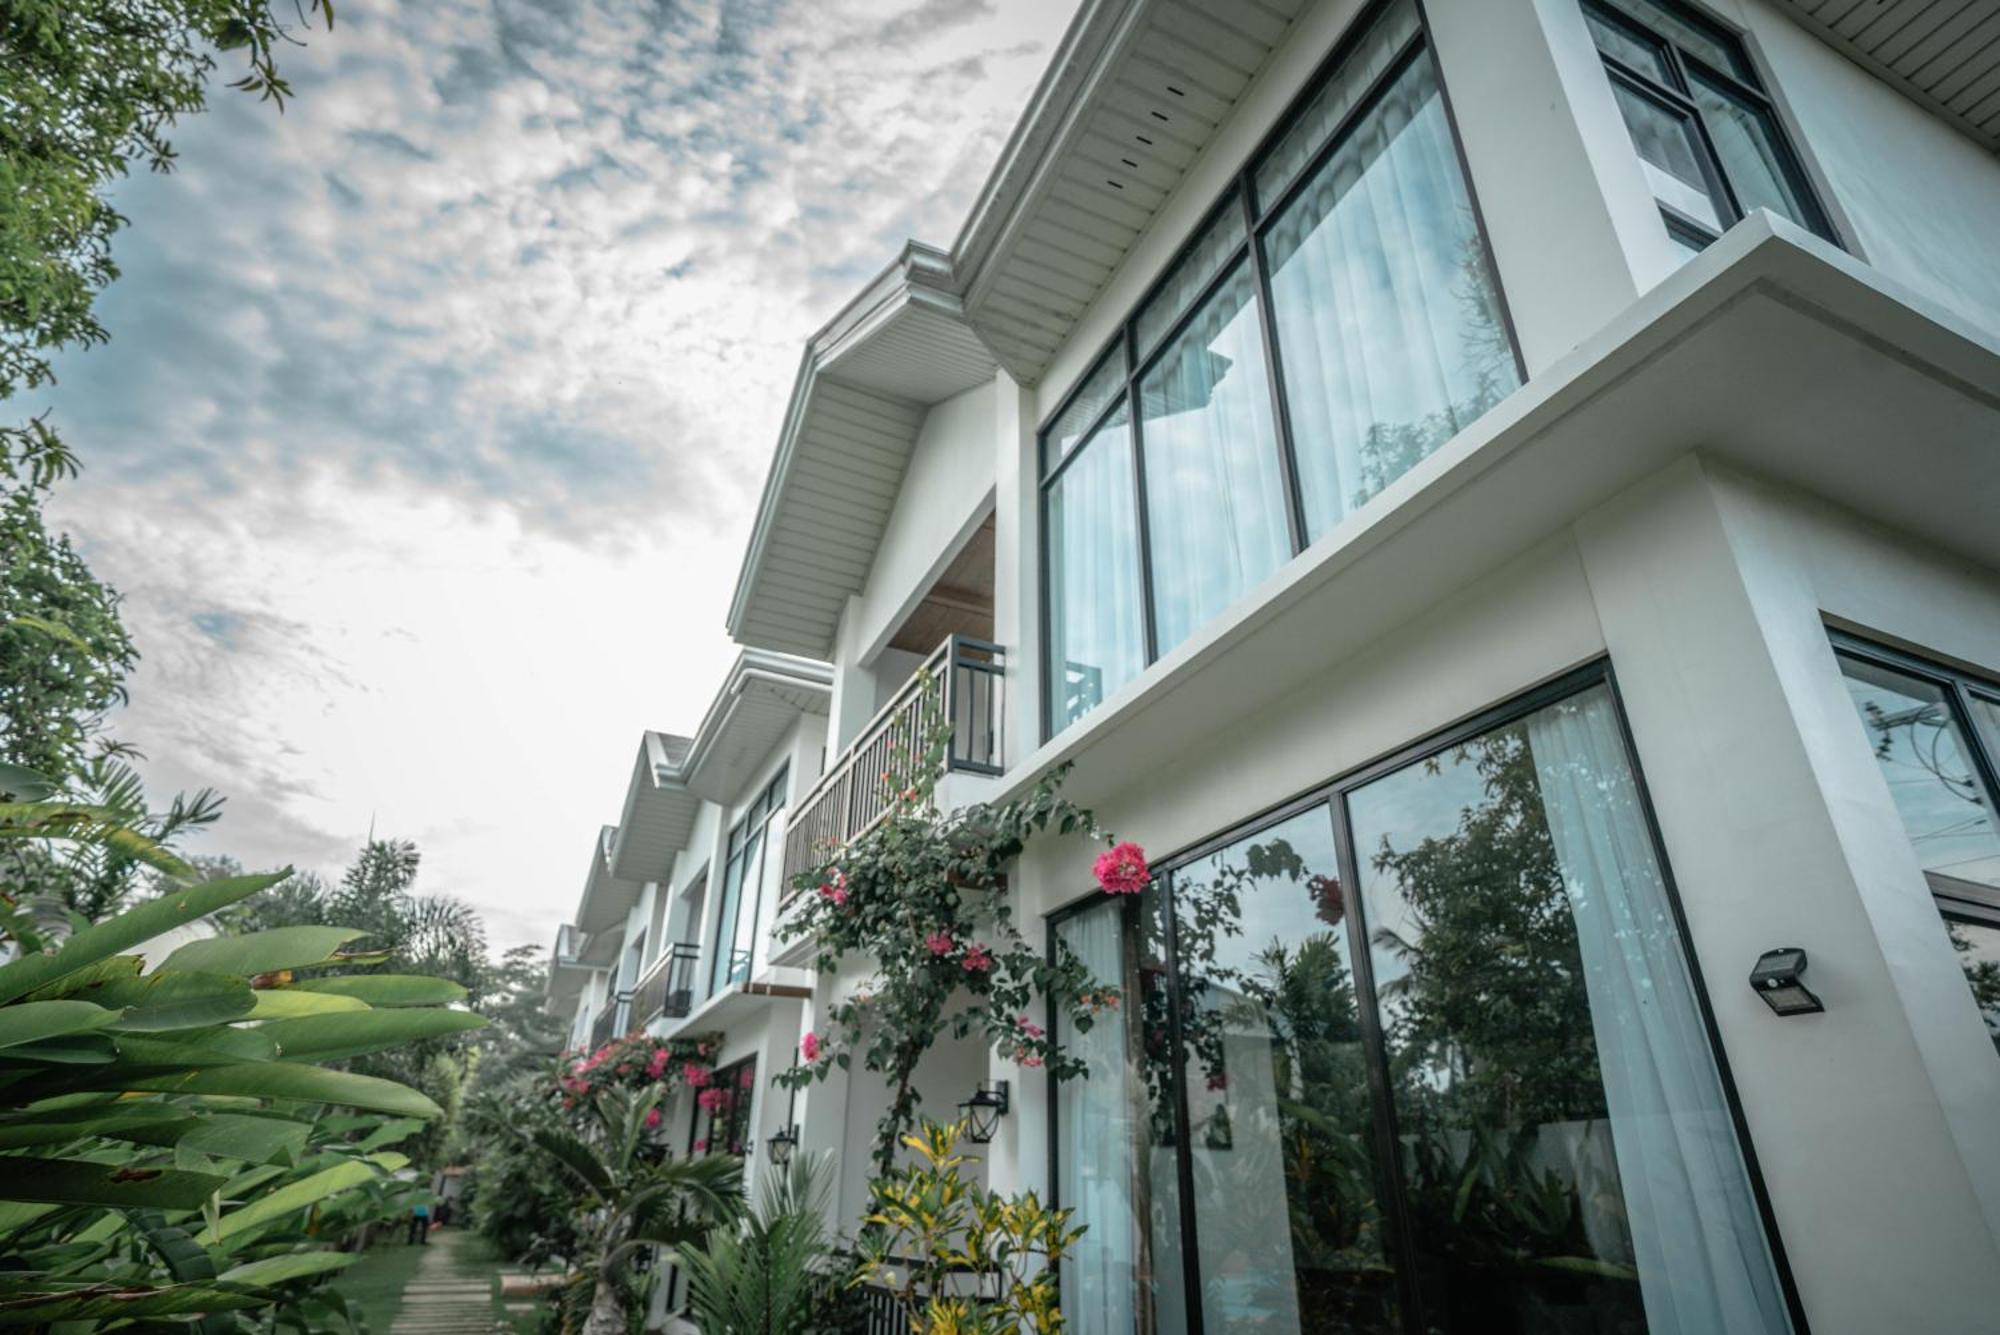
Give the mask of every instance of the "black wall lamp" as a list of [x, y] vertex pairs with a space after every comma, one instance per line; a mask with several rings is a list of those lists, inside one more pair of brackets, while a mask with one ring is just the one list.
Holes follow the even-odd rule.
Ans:
[[966, 1137], [971, 1143], [984, 1145], [991, 1142], [997, 1130], [999, 1119], [1009, 1112], [1009, 1086], [1007, 1080], [981, 1081], [972, 1097], [958, 1105], [963, 1119], [967, 1126]]
[[1779, 1017], [1822, 1012], [1824, 1003], [1802, 982], [1808, 963], [1806, 951], [1794, 946], [1765, 951], [1759, 958], [1749, 980], [1752, 988]]
[[[788, 1164], [798, 1146], [800, 1137], [796, 1121], [796, 1085], [788, 1083], [787, 1124], [768, 1138], [766, 1147], [769, 1160], [773, 1165], [781, 1168]], [[796, 1074], [797, 1067], [795, 1063], [791, 1073]]]

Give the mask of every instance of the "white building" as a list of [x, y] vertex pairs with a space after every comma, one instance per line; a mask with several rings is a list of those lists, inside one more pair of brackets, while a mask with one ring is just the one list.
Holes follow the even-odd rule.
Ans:
[[[971, 1045], [939, 1050], [920, 1083], [939, 1117], [985, 1080], [1008, 1080], [1012, 1105], [986, 1155], [991, 1181], [1049, 1192], [1091, 1229], [1062, 1286], [1075, 1335], [1194, 1331], [1978, 1332], [2000, 1322], [2000, 160], [2000, 4], [1977, 0], [1086, 0], [961, 234], [948, 251], [913, 244], [808, 345], [728, 622], [745, 655], [692, 740], [648, 734], [620, 822], [599, 841], [557, 986], [583, 1041], [628, 1027], [728, 1034], [721, 1062], [753, 1061], [753, 1104], [726, 1132], [752, 1159], [781, 1127], [842, 1152], [841, 1221], [858, 1216], [878, 1095], [857, 1078], [790, 1097], [767, 1082], [845, 979], [816, 978], [768, 932], [803, 846], [866, 820], [863, 776], [931, 652], [959, 722], [944, 800], [1005, 796], [1068, 761], [1068, 792], [1154, 856], [1155, 887], [1134, 900], [1097, 897], [1080, 845], [1035, 844], [1014, 876], [1021, 923], [1064, 940], [1127, 992], [1124, 1020], [1074, 1037], [1094, 1076], [1059, 1086]], [[1823, 1011], [1781, 1016], [1748, 982], [1762, 954], [1802, 947]]]

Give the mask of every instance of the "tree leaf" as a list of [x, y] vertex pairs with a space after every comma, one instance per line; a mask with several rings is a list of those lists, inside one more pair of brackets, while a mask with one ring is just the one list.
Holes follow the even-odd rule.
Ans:
[[0, 1199], [38, 1203], [102, 1205], [123, 1208], [198, 1209], [226, 1180], [218, 1175], [169, 1168], [137, 1167], [125, 1164], [9, 1156], [0, 1179]]
[[353, 997], [299, 990], [296, 986], [254, 989], [254, 1004], [246, 1019], [257, 1020], [296, 1018], [302, 1016], [369, 1009], [366, 1003]]
[[329, 1061], [343, 1059], [420, 1039], [430, 1038], [482, 1027], [485, 1019], [469, 1012], [428, 1008], [369, 1010], [269, 1021], [256, 1030], [279, 1044], [280, 1055], [289, 1060]]
[[284, 1254], [246, 1263], [227, 1270], [220, 1276], [224, 1281], [261, 1286], [275, 1285], [297, 1278], [342, 1269], [361, 1259], [361, 1254], [319, 1251]]
[[246, 1231], [317, 1203], [342, 1191], [377, 1180], [408, 1162], [402, 1155], [384, 1154], [365, 1160], [352, 1160], [314, 1174], [269, 1193], [222, 1217], [215, 1225], [198, 1235], [197, 1242], [211, 1246], [219, 1244]]
[[433, 1119], [442, 1115], [442, 1109], [429, 1098], [408, 1086], [379, 1078], [282, 1061], [251, 1063], [142, 1078], [107, 1087], [168, 1093], [223, 1094], [276, 1099], [290, 1099], [347, 1106], [387, 1113]]
[[152, 1032], [210, 1026], [245, 1017], [254, 1006], [254, 997], [247, 981], [222, 974], [163, 969], [145, 976], [109, 981], [86, 988], [88, 998], [101, 1006], [126, 1008], [111, 1027], [119, 1032]]
[[447, 1005], [464, 1000], [468, 992], [462, 985], [447, 979], [416, 975], [353, 974], [302, 980], [292, 984], [292, 990], [322, 993], [354, 998], [371, 1006], [390, 1007], [428, 1005]]
[[197, 1314], [223, 1310], [247, 1310], [271, 1304], [272, 1294], [211, 1283], [164, 1286], [123, 1286], [105, 1283], [60, 1292], [22, 1294], [0, 1300], [0, 1325], [37, 1325], [74, 1321], [109, 1322], [151, 1317]]
[[158, 1035], [146, 1034], [119, 1035], [116, 1040], [119, 1053], [129, 1064], [141, 1067], [170, 1068], [183, 1067], [206, 1068], [246, 1062], [261, 1063], [273, 1061], [281, 1055], [276, 1043], [259, 1028], [237, 1028], [217, 1026], [199, 1030], [182, 1030]]
[[69, 1000], [50, 1000], [0, 1007], [0, 1049], [107, 1026], [119, 1018], [118, 1012], [85, 1001]]
[[160, 966], [160, 971], [183, 970], [249, 976], [325, 963], [341, 945], [366, 933], [346, 928], [305, 925], [277, 928], [239, 936], [220, 936], [189, 942], [173, 952]]
[[176, 1148], [254, 1163], [267, 1163], [281, 1159], [295, 1159], [304, 1151], [310, 1128], [303, 1123], [280, 1118], [218, 1114], [199, 1119], [195, 1127], [179, 1137]]
[[279, 872], [221, 879], [170, 891], [151, 901], [77, 933], [57, 952], [25, 956], [0, 967], [0, 1002], [11, 1001], [31, 991], [252, 895], [291, 874], [289, 868]]

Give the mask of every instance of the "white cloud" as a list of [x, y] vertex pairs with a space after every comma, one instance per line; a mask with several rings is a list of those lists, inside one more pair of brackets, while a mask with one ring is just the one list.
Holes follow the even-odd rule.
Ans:
[[371, 824], [425, 845], [425, 883], [488, 908], [500, 940], [546, 939], [574, 899], [590, 834], [615, 812], [640, 727], [691, 728], [728, 659], [722, 615], [801, 341], [912, 235], [948, 242], [1075, 1], [669, 4], [346, 0], [338, 30], [290, 58], [299, 98], [282, 118], [230, 95], [179, 135], [183, 169], [120, 191], [134, 227], [117, 249], [126, 275], [100, 305], [114, 344], [67, 359], [51, 405], [90, 469], [56, 506], [100, 573], [121, 588], [144, 658], [121, 730], [146, 751], [157, 790], [213, 784], [232, 804], [211, 845], [260, 864], [336, 865]]

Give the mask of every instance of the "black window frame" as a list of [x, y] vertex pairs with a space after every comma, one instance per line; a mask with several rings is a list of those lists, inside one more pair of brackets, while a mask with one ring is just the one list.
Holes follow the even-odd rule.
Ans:
[[[759, 835], [757, 867], [762, 867], [771, 818], [789, 802], [789, 762], [781, 764], [771, 779], [757, 790], [742, 818], [731, 826], [726, 839], [716, 906], [717, 920], [712, 940], [709, 995], [713, 996], [737, 982], [733, 963], [738, 941], [747, 937], [737, 929], [749, 904], [748, 948], [745, 979], [749, 962], [754, 960], [758, 910], [749, 880], [751, 869], [746, 856], [752, 835]], [[741, 874], [733, 916], [725, 918], [728, 879], [733, 869], [741, 865]], [[728, 958], [724, 954], [724, 932], [728, 933]]]
[[[737, 1151], [729, 1151], [726, 1145], [718, 1146], [715, 1139], [716, 1121], [721, 1114], [703, 1111], [698, 1102], [701, 1091], [695, 1091], [687, 1140], [687, 1154], [690, 1158], [696, 1153], [695, 1144], [699, 1140], [708, 1144], [705, 1153], [716, 1154], [733, 1153], [740, 1158], [750, 1158], [755, 1148], [754, 1095], [756, 1084], [757, 1056], [754, 1052], [730, 1063], [712, 1068], [710, 1088], [728, 1087], [735, 1093], [745, 1111], [741, 1119], [745, 1135]], [[752, 1071], [752, 1079], [747, 1084], [741, 1081], [741, 1071]], [[733, 1124], [737, 1107], [733, 1103], [729, 1113]], [[707, 1119], [706, 1134], [703, 1134], [703, 1118]]]
[[1670, 235], [1700, 250], [1715, 241], [1746, 214], [1728, 177], [1704, 115], [1692, 92], [1695, 74], [1757, 108], [1772, 124], [1781, 170], [1809, 217], [1795, 221], [1835, 246], [1843, 245], [1777, 103], [1764, 87], [1765, 76], [1743, 32], [1680, 0], [1637, 0], [1666, 12], [1733, 52], [1750, 81], [1701, 58], [1634, 16], [1600, 0], [1580, 0], [1584, 14], [1658, 50], [1667, 64], [1672, 84], [1662, 84], [1654, 74], [1635, 67], [1592, 41], [1610, 79], [1684, 118], [1694, 126], [1700, 168], [1723, 222], [1719, 231], [1656, 198], [1655, 202]]
[[[1384, 1256], [1395, 1271], [1401, 1328], [1408, 1335], [1431, 1335], [1422, 1308], [1386, 1046], [1381, 1026], [1360, 889], [1359, 863], [1347, 816], [1347, 798], [1370, 784], [1600, 685], [1607, 690], [1676, 930], [1752, 1194], [1794, 1335], [1810, 1335], [1810, 1328], [1710, 999], [1611, 661], [1601, 657], [1385, 753], [1152, 862], [1154, 884], [1169, 885], [1174, 872], [1314, 808], [1324, 805], [1331, 823], [1373, 1116], [1378, 1193], [1383, 1204]], [[1186, 1291], [1187, 1335], [1207, 1335], [1202, 1306], [1196, 1209], [1190, 1191], [1189, 1120], [1185, 1063], [1172, 1063], [1170, 1069], [1180, 1175], [1180, 1262]], [[1141, 898], [1095, 890], [1044, 914], [1047, 959], [1058, 964], [1057, 926], [1071, 917], [1114, 903], [1122, 911], [1126, 945], [1135, 940]], [[1171, 1048], [1179, 1052], [1182, 1004], [1173, 895], [1163, 892], [1159, 911], [1163, 917]], [[1059, 1082], [1052, 1065], [1047, 1074], [1049, 1206], [1060, 1209]], [[1046, 1005], [1047, 1032], [1061, 1039], [1061, 1010], [1052, 998]]]
[[[1513, 360], [1517, 385], [1527, 381], [1527, 369], [1458, 127], [1442, 62], [1438, 60], [1423, 0], [1411, 0], [1416, 29], [1269, 200], [1258, 198], [1256, 171], [1310, 110], [1315, 99], [1398, 0], [1369, 0], [1273, 124], [1246, 155], [1168, 261], [1121, 318], [1118, 327], [1037, 428], [1040, 659], [1042, 740], [1047, 741], [1070, 724], [1058, 724], [1057, 708], [1064, 682], [1048, 661], [1051, 632], [1049, 501], [1053, 487], [1122, 407], [1129, 417], [1141, 601], [1141, 672], [1159, 661], [1142, 427], [1141, 382], [1227, 281], [1248, 264], [1273, 412], [1273, 444], [1278, 453], [1291, 561], [1307, 549], [1307, 527], [1265, 250], [1265, 234], [1413, 63], [1429, 57], [1481, 252], [1486, 261], [1500, 324]], [[1138, 317], [1165, 291], [1225, 211], [1241, 210], [1244, 233], [1170, 322], [1142, 349], [1138, 337]], [[1053, 458], [1051, 432], [1109, 361], [1123, 359], [1121, 387], [1091, 419], [1078, 427], [1074, 445]]]
[[[1996, 753], [1969, 708], [1970, 700], [1982, 700], [2000, 710], [2000, 677], [1985, 676], [1834, 627], [1828, 630], [1836, 655], [1895, 671], [1939, 688], [1966, 747], [1968, 763], [1985, 790], [1988, 808], [2000, 829], [2000, 753]], [[1924, 877], [1942, 919], [2000, 929], [2000, 888], [1924, 869]]]

